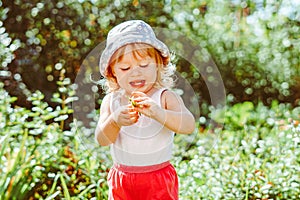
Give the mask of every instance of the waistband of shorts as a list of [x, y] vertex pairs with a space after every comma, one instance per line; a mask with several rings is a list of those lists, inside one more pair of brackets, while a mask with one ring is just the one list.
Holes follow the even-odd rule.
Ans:
[[123, 172], [132, 173], [146, 173], [156, 171], [166, 167], [170, 165], [171, 165], [170, 161], [168, 161], [158, 164], [146, 166], [129, 166], [121, 164], [115, 163], [114, 163], [113, 167], [118, 170]]

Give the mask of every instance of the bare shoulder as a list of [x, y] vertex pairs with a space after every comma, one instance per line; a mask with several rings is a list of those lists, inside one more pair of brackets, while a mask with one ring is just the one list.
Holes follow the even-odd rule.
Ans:
[[182, 109], [180, 108], [185, 107], [183, 101], [181, 97], [173, 91], [169, 90], [165, 90], [162, 94], [161, 99], [161, 104], [163, 108], [173, 110]]
[[101, 103], [101, 107], [103, 105], [104, 106], [108, 104], [110, 104], [111, 99], [112, 95], [112, 93], [109, 93], [105, 95]]
[[165, 89], [162, 93], [162, 100], [163, 98], [168, 99], [173, 98], [178, 99], [176, 98], [181, 98], [178, 94], [171, 90], [166, 89], [166, 91]]
[[100, 112], [100, 117], [103, 117], [110, 114], [110, 108], [112, 93], [110, 93], [106, 95], [105, 96], [102, 101], [101, 103]]

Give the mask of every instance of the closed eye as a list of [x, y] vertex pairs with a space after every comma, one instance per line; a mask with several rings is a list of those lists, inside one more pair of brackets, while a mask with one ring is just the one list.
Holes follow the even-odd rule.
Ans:
[[141, 64], [140, 67], [144, 68], [148, 67], [148, 64]]
[[130, 67], [125, 67], [127, 68], [121, 68], [120, 67], [121, 71], [126, 71], [130, 69]]

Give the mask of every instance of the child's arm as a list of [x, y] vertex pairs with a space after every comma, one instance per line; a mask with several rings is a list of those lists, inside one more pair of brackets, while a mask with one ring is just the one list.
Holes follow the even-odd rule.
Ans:
[[101, 105], [100, 112], [100, 116], [95, 132], [95, 137], [99, 144], [103, 146], [106, 146], [110, 144], [115, 142], [119, 134], [119, 133], [121, 126], [126, 126], [131, 125], [137, 122], [138, 118], [138, 114], [133, 108], [131, 105], [123, 106], [119, 107], [115, 112], [111, 113], [110, 108], [110, 103], [111, 99], [110, 95], [107, 95], [103, 100]]
[[162, 99], [161, 100], [162, 104], [162, 108], [157, 105], [152, 99], [146, 96], [139, 94], [135, 95], [140, 96], [134, 100], [138, 103], [137, 104], [136, 110], [147, 116], [152, 118], [156, 120], [162, 124], [169, 129], [177, 133], [188, 134], [192, 133], [195, 128], [195, 120], [193, 116], [189, 110], [185, 106], [183, 101], [180, 96], [171, 91], [166, 90], [162, 95]]
[[110, 144], [115, 141], [118, 135], [120, 128], [117, 123], [113, 120], [113, 116], [110, 111], [109, 104], [110, 106], [110, 95], [106, 95], [108, 96], [105, 96], [101, 104], [100, 111], [100, 116], [95, 132], [95, 137], [99, 144], [103, 146], [106, 146]]

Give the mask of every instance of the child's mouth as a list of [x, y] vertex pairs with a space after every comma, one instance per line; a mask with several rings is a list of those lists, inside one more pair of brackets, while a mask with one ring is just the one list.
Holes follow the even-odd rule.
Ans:
[[133, 87], [143, 87], [145, 84], [145, 80], [135, 80], [137, 81], [132, 81], [128, 83]]

